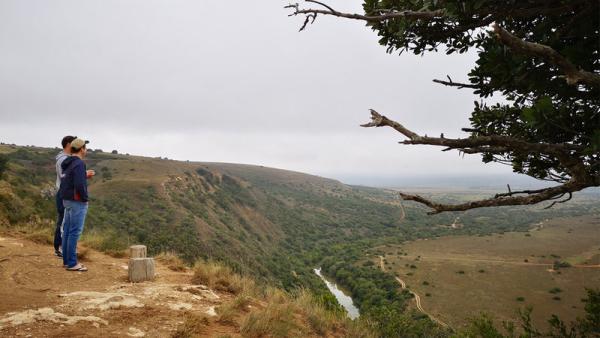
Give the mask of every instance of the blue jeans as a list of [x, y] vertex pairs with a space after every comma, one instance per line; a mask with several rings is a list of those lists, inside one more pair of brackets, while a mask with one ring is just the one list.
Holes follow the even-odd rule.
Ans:
[[77, 265], [77, 243], [83, 230], [84, 223], [88, 208], [88, 203], [67, 200], [63, 200], [65, 210], [63, 226], [62, 247], [63, 259], [63, 263], [69, 268], [73, 267]]

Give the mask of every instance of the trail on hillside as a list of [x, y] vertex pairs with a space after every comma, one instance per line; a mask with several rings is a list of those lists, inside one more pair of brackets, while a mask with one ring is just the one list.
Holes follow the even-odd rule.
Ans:
[[[519, 261], [506, 260], [500, 259], [478, 258], [457, 257], [439, 256], [434, 256], [429, 255], [425, 256], [403, 256], [406, 258], [415, 258], [419, 257], [420, 260], [428, 260], [432, 261], [436, 260], [443, 261], [471, 262], [479, 262], [497, 264], [522, 265], [523, 266], [534, 266], [553, 267], [554, 263], [539, 263]], [[573, 264], [571, 267], [576, 268], [600, 268], [600, 265]]]
[[380, 199], [372, 197], [365, 197], [367, 200], [378, 203], [382, 204], [391, 205], [389, 206], [399, 207], [401, 212], [400, 219], [398, 220], [403, 221], [406, 217], [406, 212], [402, 202], [402, 199], [400, 198], [396, 201], [390, 201], [382, 199]]
[[[415, 292], [409, 289], [407, 289], [406, 284], [403, 280], [398, 277], [395, 277], [396, 281], [400, 284], [401, 288], [404, 289], [408, 290], [414, 297], [416, 304], [417, 309], [422, 313], [426, 315], [432, 320], [439, 324], [440, 325], [445, 327], [449, 327], [449, 325], [437, 318], [432, 315], [424, 310], [421, 303], [421, 297]], [[380, 255], [379, 258], [380, 262], [379, 266], [382, 271], [385, 272], [384, 257]]]

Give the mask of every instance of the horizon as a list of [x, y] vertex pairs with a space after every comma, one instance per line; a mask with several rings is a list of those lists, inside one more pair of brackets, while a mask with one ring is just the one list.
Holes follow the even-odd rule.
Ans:
[[[438, 188], [442, 190], [460, 189], [467, 190], [504, 189], [508, 183], [513, 188], [539, 188], [549, 186], [553, 183], [538, 180], [523, 174], [466, 174], [440, 175], [436, 174], [392, 176], [362, 175], [358, 176], [330, 175], [325, 175], [318, 173], [299, 170], [294, 168], [278, 167], [257, 163], [211, 161], [199, 159], [178, 159], [167, 156], [149, 156], [131, 153], [123, 153], [116, 149], [111, 150], [98, 148], [94, 148], [90, 142], [89, 150], [94, 151], [100, 151], [110, 154], [112, 150], [117, 150], [120, 155], [152, 158], [194, 163], [218, 163], [256, 166], [295, 172], [336, 180], [348, 186], [360, 186], [376, 188], [393, 189], [407, 188], [420, 189]], [[3, 145], [22, 147], [47, 148], [61, 150], [61, 147], [39, 145], [10, 143], [4, 140], [0, 140]], [[583, 192], [593, 192], [600, 191], [600, 188], [589, 188]]]

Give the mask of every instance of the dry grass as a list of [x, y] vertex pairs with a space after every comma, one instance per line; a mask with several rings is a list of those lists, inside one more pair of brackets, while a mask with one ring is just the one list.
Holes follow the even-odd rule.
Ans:
[[253, 312], [246, 317], [240, 328], [241, 332], [244, 337], [255, 338], [268, 336], [273, 337], [304, 337], [308, 334], [295, 315], [295, 306], [291, 303], [269, 303], [263, 309]]
[[206, 329], [210, 324], [209, 318], [204, 315], [199, 315], [190, 313], [186, 313], [183, 326], [179, 328], [172, 334], [171, 338], [187, 338], [198, 337], [205, 333]]
[[84, 233], [80, 242], [87, 247], [103, 252], [114, 258], [122, 258], [126, 257], [128, 253], [126, 249], [122, 249], [122, 248], [114, 244], [114, 241], [110, 234], [103, 234], [96, 232], [84, 232]]
[[78, 261], [87, 262], [91, 261], [90, 260], [90, 249], [89, 249], [85, 247], [79, 247], [77, 251], [77, 257]]
[[163, 252], [155, 257], [156, 260], [162, 263], [170, 269], [170, 270], [178, 272], [182, 272], [187, 270], [188, 269], [184, 262], [177, 256], [174, 253], [170, 252]]
[[367, 338], [374, 337], [362, 322], [349, 320], [343, 313], [329, 311], [315, 299], [313, 295], [307, 290], [298, 290], [291, 295], [273, 287], [266, 290], [264, 300], [266, 304], [247, 315], [241, 325], [240, 330], [243, 336], [251, 338], [268, 336], [273, 337], [290, 337], [325, 336]]
[[191, 281], [196, 284], [203, 284], [215, 290], [238, 294], [244, 291], [249, 292], [253, 292], [256, 288], [254, 281], [246, 277], [241, 276], [230, 269], [230, 268], [213, 261], [206, 261], [200, 260], [195, 264], [194, 271], [194, 275]]
[[[551, 270], [553, 261], [559, 259], [575, 264], [600, 264], [600, 221], [596, 218], [586, 216], [546, 221], [542, 230], [531, 230], [528, 234], [507, 232], [501, 236], [453, 236], [407, 243], [401, 247], [409, 256], [397, 255], [398, 247], [388, 248], [386, 256], [393, 264], [394, 270], [421, 298], [422, 305], [425, 310], [456, 328], [469, 323], [471, 317], [481, 311], [493, 314], [497, 320], [512, 322], [517, 319], [516, 310], [526, 306], [533, 306], [532, 321], [537, 327], [546, 328], [548, 324], [547, 320], [554, 314], [567, 322], [573, 321], [584, 313], [581, 299], [585, 297], [585, 289], [600, 285], [600, 268], [573, 267], [561, 269], [557, 272]], [[547, 290], [562, 288], [561, 300], [557, 302]], [[415, 270], [404, 266], [413, 263], [419, 267]], [[417, 256], [422, 256], [418, 262], [413, 261]]]
[[53, 245], [54, 239], [54, 234], [46, 229], [37, 229], [27, 233], [25, 236], [25, 238], [31, 241], [39, 244], [48, 245]]
[[231, 269], [213, 261], [198, 261], [194, 268], [193, 283], [205, 285], [213, 289], [229, 292], [236, 295], [233, 299], [217, 308], [217, 322], [222, 325], [233, 326], [238, 328], [243, 337], [307, 337], [324, 336], [365, 338], [372, 337], [364, 323], [350, 320], [343, 313], [329, 311], [313, 297], [308, 290], [299, 290], [291, 294], [276, 288], [270, 287], [259, 289], [252, 280], [234, 273]]

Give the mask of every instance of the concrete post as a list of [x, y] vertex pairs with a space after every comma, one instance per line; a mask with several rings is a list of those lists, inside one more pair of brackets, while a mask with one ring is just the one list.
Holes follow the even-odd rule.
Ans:
[[143, 258], [147, 257], [147, 249], [145, 245], [132, 245], [134, 246], [130, 246], [130, 258]]
[[128, 274], [130, 282], [140, 282], [153, 280], [155, 276], [155, 266], [153, 258], [130, 258], [128, 266]]
[[147, 258], [147, 250], [146, 246], [142, 245], [134, 245], [130, 247], [130, 258], [128, 266], [128, 277], [131, 282], [141, 282], [146, 281], [153, 280], [155, 276], [155, 266], [153, 258]]

